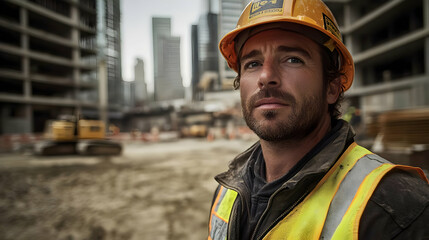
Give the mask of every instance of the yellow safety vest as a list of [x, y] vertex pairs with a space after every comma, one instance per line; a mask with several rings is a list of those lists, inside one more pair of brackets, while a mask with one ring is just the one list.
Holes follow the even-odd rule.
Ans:
[[[385, 174], [394, 168], [399, 168], [408, 171], [416, 171], [423, 179], [427, 180], [421, 169], [407, 166], [394, 165], [365, 149], [353, 142], [341, 157], [322, 179], [308, 196], [264, 236], [263, 240], [270, 239], [276, 240], [283, 239], [336, 239], [340, 240], [347, 239], [358, 239], [359, 222], [367, 203], [379, 182]], [[209, 231], [209, 240], [223, 240], [227, 238], [229, 217], [238, 194], [233, 190], [221, 187], [213, 204], [210, 216]]]

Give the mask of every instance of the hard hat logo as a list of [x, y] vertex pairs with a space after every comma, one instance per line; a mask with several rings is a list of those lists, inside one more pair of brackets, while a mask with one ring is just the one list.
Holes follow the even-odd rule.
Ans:
[[330, 32], [339, 39], [341, 39], [341, 35], [339, 30], [336, 25], [328, 16], [323, 13], [324, 27], [326, 30]]
[[283, 13], [283, 0], [273, 0], [269, 1], [265, 0], [258, 0], [260, 1], [255, 1], [252, 3], [251, 10], [249, 16], [249, 20], [260, 16], [273, 15], [282, 15]]

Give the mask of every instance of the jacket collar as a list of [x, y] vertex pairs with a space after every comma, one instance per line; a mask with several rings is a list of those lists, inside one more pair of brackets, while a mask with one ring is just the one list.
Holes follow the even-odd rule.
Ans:
[[[352, 143], [354, 140], [355, 133], [351, 126], [346, 122], [342, 120], [337, 120], [342, 122], [336, 123], [342, 125], [331, 137], [325, 138], [321, 141], [330, 141], [321, 150], [308, 161], [303, 166], [298, 172], [282, 185], [282, 187], [292, 188], [301, 180], [306, 176], [321, 173], [326, 173], [341, 155], [348, 145]], [[256, 151], [260, 145], [259, 141], [258, 141], [248, 149], [236, 157], [229, 165], [229, 170], [216, 176], [215, 178], [218, 183], [226, 187], [234, 190], [242, 194], [246, 191], [246, 189], [243, 176], [245, 175], [248, 168], [247, 165], [254, 151]]]

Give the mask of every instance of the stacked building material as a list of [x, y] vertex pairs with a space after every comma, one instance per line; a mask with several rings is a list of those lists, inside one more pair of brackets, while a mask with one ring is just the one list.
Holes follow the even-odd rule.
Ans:
[[383, 143], [386, 148], [414, 148], [417, 146], [425, 149], [429, 147], [429, 108], [423, 108], [421, 109], [411, 109], [387, 112], [380, 115], [379, 120], [380, 133], [383, 135]]

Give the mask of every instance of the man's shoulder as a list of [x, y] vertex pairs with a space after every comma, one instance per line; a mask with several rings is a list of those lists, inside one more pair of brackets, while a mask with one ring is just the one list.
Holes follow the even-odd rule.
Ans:
[[412, 172], [401, 169], [394, 169], [383, 177], [370, 199], [362, 216], [360, 223], [360, 237], [378, 236], [382, 239], [386, 238], [405, 239], [409, 238], [420, 239], [425, 239], [429, 233], [427, 229], [427, 224], [429, 221], [429, 184], [418, 176]]
[[372, 201], [389, 213], [395, 222], [402, 227], [405, 227], [423, 212], [429, 205], [429, 184], [418, 176], [412, 172], [399, 169], [393, 169], [382, 179], [371, 198]]

